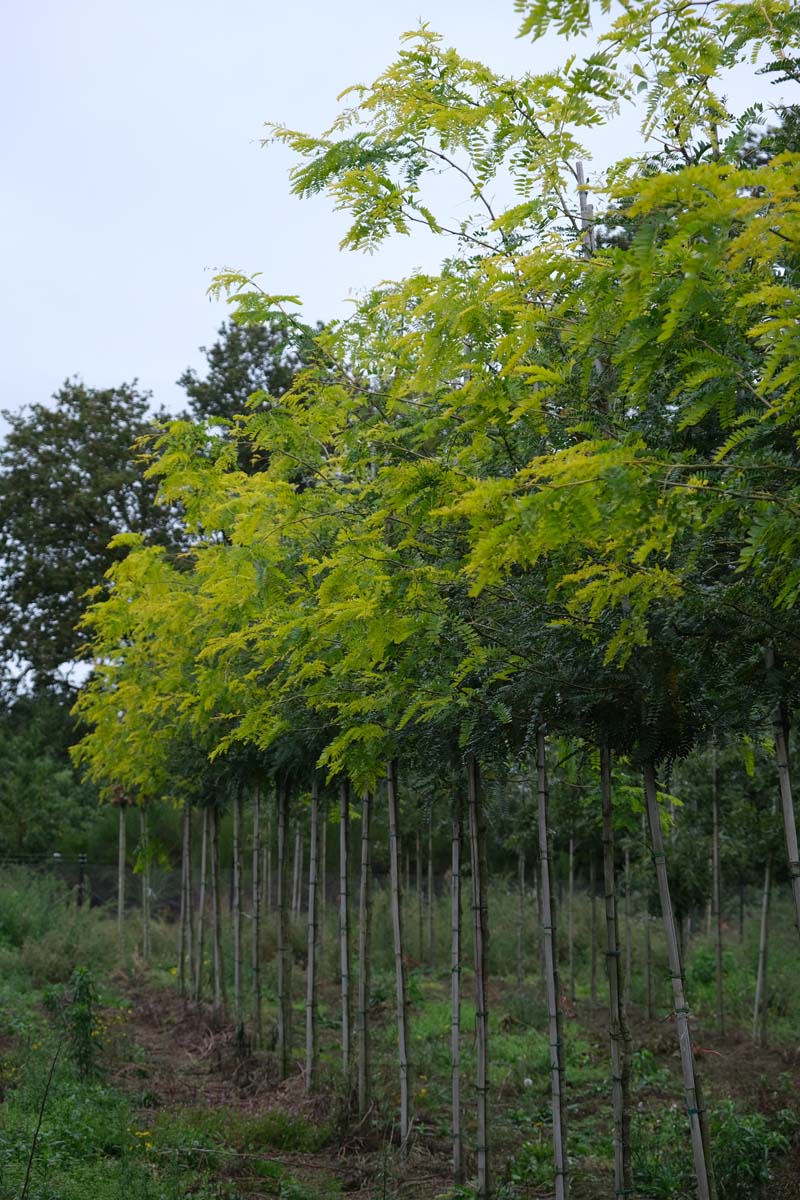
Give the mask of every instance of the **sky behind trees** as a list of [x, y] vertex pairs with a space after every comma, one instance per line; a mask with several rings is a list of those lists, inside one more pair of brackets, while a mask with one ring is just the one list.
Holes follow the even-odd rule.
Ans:
[[[377, 281], [438, 264], [443, 246], [437, 238], [396, 239], [373, 258], [337, 251], [345, 225], [326, 197], [305, 203], [289, 195], [290, 154], [284, 147], [259, 148], [265, 120], [274, 120], [315, 133], [326, 127], [337, 112], [335, 97], [345, 86], [374, 78], [394, 56], [400, 34], [425, 19], [463, 52], [504, 72], [543, 71], [563, 57], [564, 44], [550, 35], [535, 45], [514, 39], [518, 21], [511, 0], [488, 8], [477, 0], [344, 0], [339, 4], [278, 5], [267, 0], [236, 0], [222, 9], [210, 0], [117, 0], [46, 0], [8, 10], [0, 56], [0, 101], [4, 187], [0, 199], [3, 257], [7, 284], [0, 299], [4, 352], [0, 362], [0, 409], [45, 401], [67, 376], [77, 372], [91, 386], [104, 387], [137, 377], [159, 402], [175, 408], [185, 400], [175, 381], [188, 365], [201, 366], [198, 345], [211, 343], [225, 310], [204, 295], [213, 270], [224, 266], [263, 271], [266, 289], [302, 295], [309, 320], [346, 312], [348, 295]], [[599, 161], [620, 155], [620, 139], [636, 143], [636, 115], [627, 113], [616, 130], [605, 130], [592, 147]], [[744, 75], [736, 84], [746, 98], [749, 81]]]

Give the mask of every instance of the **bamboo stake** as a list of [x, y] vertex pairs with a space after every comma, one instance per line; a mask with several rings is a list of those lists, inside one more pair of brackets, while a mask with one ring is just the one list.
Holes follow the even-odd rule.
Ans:
[[464, 1182], [463, 1145], [461, 1122], [460, 1013], [461, 949], [461, 794], [457, 789], [454, 801], [451, 838], [451, 1063], [453, 1182], [457, 1186]]
[[403, 947], [402, 925], [399, 830], [396, 760], [390, 760], [387, 766], [387, 806], [388, 812], [392, 917], [397, 999], [397, 1019], [400, 1087], [400, 1124], [401, 1156], [405, 1156], [410, 1129], [410, 1069], [408, 1051], [408, 1025], [406, 980]]
[[624, 851], [624, 885], [625, 889], [624, 906], [625, 971], [624, 980], [624, 994], [623, 1001], [626, 1008], [629, 1006], [631, 998], [632, 970], [632, 945], [631, 922], [631, 886], [630, 847], [626, 844]]
[[237, 792], [232, 802], [233, 818], [233, 845], [232, 849], [233, 865], [232, 923], [233, 927], [234, 983], [234, 1018], [239, 1039], [243, 1036], [242, 985], [242, 855], [241, 844], [242, 832], [241, 795]]
[[150, 863], [148, 818], [146, 809], [144, 805], [140, 805], [139, 813], [140, 817], [140, 839], [142, 863], [141, 884], [142, 930], [142, 955], [146, 964], [150, 961]]
[[321, 825], [320, 836], [320, 853], [318, 899], [318, 932], [319, 954], [322, 955], [325, 938], [325, 920], [327, 901], [327, 814], [325, 800], [321, 798], [320, 803], [319, 821]]
[[716, 997], [717, 1019], [720, 1035], [725, 1036], [723, 957], [723, 943], [721, 897], [720, 829], [717, 758], [717, 743], [716, 735], [712, 739], [711, 755], [712, 785], [712, 893], [713, 911], [715, 919]]
[[223, 1016], [225, 999], [224, 990], [223, 961], [221, 935], [221, 902], [219, 844], [219, 815], [216, 808], [212, 808], [210, 816], [211, 866], [211, 886], [214, 988], [213, 1015], [216, 1022], [221, 1022]]
[[124, 934], [126, 887], [126, 803], [125, 797], [120, 797], [118, 808], [119, 817], [118, 838], [118, 868], [117, 891], [117, 923], [118, 945], [120, 954], [124, 953]]
[[789, 870], [794, 906], [795, 923], [800, 933], [800, 854], [794, 807], [788, 755], [787, 736], [788, 723], [783, 705], [778, 705], [774, 715], [773, 726], [785, 838], [787, 847]]
[[299, 914], [299, 904], [301, 881], [302, 834], [298, 823], [295, 835], [292, 886], [291, 913], [294, 918]]
[[431, 807], [428, 830], [427, 862], [428, 874], [427, 899], [428, 921], [428, 962], [432, 967], [434, 963], [434, 876], [433, 851], [433, 812]]
[[424, 957], [424, 939], [423, 935], [424, 921], [424, 902], [422, 882], [422, 863], [421, 834], [418, 828], [415, 835], [416, 855], [416, 899], [418, 930], [418, 963], [422, 964]]
[[525, 894], [525, 854], [524, 849], [521, 844], [518, 849], [517, 875], [518, 891], [516, 942], [516, 979], [518, 987], [522, 986], [524, 979], [524, 916]]
[[569, 837], [568, 860], [568, 981], [570, 1003], [575, 1003], [574, 935], [574, 834]]
[[284, 1080], [288, 1075], [291, 1051], [291, 1016], [289, 916], [287, 902], [287, 852], [289, 805], [289, 783], [285, 781], [276, 785], [277, 813], [277, 824], [276, 903], [278, 912], [277, 933], [277, 956], [278, 1027], [277, 1038], [279, 1077]]
[[371, 795], [366, 789], [362, 796], [361, 825], [361, 850], [359, 904], [359, 972], [357, 1002], [358, 1053], [357, 1092], [358, 1113], [361, 1118], [367, 1113], [370, 1102], [370, 1052], [369, 1029], [370, 967], [371, 882], [370, 835]]
[[272, 817], [272, 805], [267, 797], [265, 801], [266, 813], [266, 832], [264, 850], [263, 874], [264, 882], [264, 908], [266, 912], [271, 912], [273, 908], [273, 840]]
[[603, 866], [606, 931], [606, 957], [609, 992], [609, 1027], [611, 1050], [612, 1084], [612, 1104], [614, 1123], [614, 1195], [620, 1197], [630, 1194], [633, 1189], [630, 1131], [631, 1118], [630, 1097], [630, 1040], [623, 1000], [624, 993], [620, 949], [611, 785], [611, 758], [607, 747], [600, 746], [600, 769], [603, 833]]
[[[767, 1045], [768, 1029], [768, 950], [769, 922], [772, 888], [772, 854], [768, 853], [765, 867], [760, 922], [757, 976], [753, 1023], [753, 1039], [755, 1044], [763, 1046]], [[775, 818], [777, 807], [777, 799], [773, 796], [770, 815]]]
[[709, 1175], [709, 1155], [702, 1123], [703, 1109], [696, 1069], [686, 1001], [677, 933], [668, 880], [654, 768], [649, 762], [642, 768], [652, 851], [656, 869], [673, 991], [673, 996], [687, 1112], [689, 1117], [694, 1167], [699, 1200], [710, 1200], [712, 1193]]
[[195, 1003], [199, 1003], [202, 993], [202, 987], [204, 960], [204, 943], [208, 852], [208, 843], [209, 809], [205, 805], [202, 812], [201, 860], [200, 869], [200, 885], [198, 909], [197, 940], [197, 946], [195, 966], [194, 995]]
[[549, 1024], [553, 1137], [556, 1200], [569, 1200], [569, 1172], [566, 1146], [564, 1049], [559, 989], [556, 927], [552, 888], [545, 736], [541, 728], [537, 733], [538, 817], [542, 922], [546, 990]]
[[312, 783], [311, 818], [309, 857], [307, 940], [306, 1021], [306, 1066], [305, 1089], [308, 1094], [316, 1089], [318, 1077], [317, 1016], [318, 904], [319, 838], [319, 799], [318, 782], [315, 776]]
[[594, 848], [590, 854], [589, 871], [589, 880], [591, 911], [590, 984], [590, 1002], [594, 1007], [597, 1003], [597, 914], [596, 866]]
[[252, 801], [252, 906], [251, 963], [252, 1031], [253, 1044], [256, 1048], [260, 1047], [262, 1039], [262, 1011], [260, 949], [261, 935], [261, 914], [263, 882], [261, 877], [262, 855], [260, 820], [261, 816], [260, 791], [260, 783], [256, 781], [253, 788]]
[[342, 1070], [346, 1087], [349, 1091], [351, 1060], [350, 1048], [351, 1020], [350, 1000], [351, 978], [348, 879], [349, 869], [349, 789], [347, 783], [341, 783], [339, 790], [340, 818], [339, 825], [340, 860], [339, 879], [339, 917], [340, 973], [342, 1052]]
[[182, 828], [181, 868], [180, 913], [179, 928], [178, 973], [179, 992], [182, 998], [185, 998], [186, 985], [186, 968], [187, 946], [186, 928], [187, 918], [187, 838], [186, 805], [184, 805]]
[[478, 1200], [487, 1200], [491, 1193], [490, 1154], [488, 1116], [489, 1065], [488, 1060], [488, 1006], [487, 983], [488, 955], [488, 919], [485, 823], [481, 799], [479, 769], [475, 756], [469, 756], [467, 764], [468, 804], [474, 938], [475, 1000], [476, 1010], [476, 1068], [477, 1137], [476, 1142]]

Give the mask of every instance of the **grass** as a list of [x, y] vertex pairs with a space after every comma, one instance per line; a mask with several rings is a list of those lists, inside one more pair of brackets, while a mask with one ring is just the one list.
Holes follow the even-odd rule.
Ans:
[[[274, 1158], [329, 1154], [352, 1120], [341, 1083], [335, 913], [329, 913], [322, 961], [321, 1060], [327, 1087], [324, 1119], [315, 1122], [288, 1110], [246, 1112], [227, 1107], [142, 1107], [143, 1101], [112, 1085], [109, 1062], [145, 1067], [144, 1050], [125, 1039], [127, 999], [113, 984], [120, 956], [113, 913], [75, 909], [67, 892], [52, 881], [13, 871], [0, 874], [0, 1088], [4, 1096], [0, 1126], [0, 1200], [19, 1200], [50, 1067], [58, 1049], [59, 1057], [44, 1114], [26, 1200], [234, 1200], [252, 1193], [292, 1200], [339, 1195], [334, 1177], [304, 1182], [301, 1171]], [[499, 888], [493, 899], [495, 973], [490, 986], [492, 1125], [499, 1200], [519, 1200], [552, 1181], [548, 1033], [532, 925], [527, 929], [528, 971], [523, 986], [515, 985], [516, 896]], [[719, 1200], [753, 1200], [766, 1195], [776, 1166], [797, 1134], [798, 1116], [792, 1082], [764, 1065], [765, 1080], [753, 1077], [750, 1093], [731, 1100], [723, 1082], [708, 1090]], [[641, 1029], [633, 1060], [636, 1174], [641, 1195], [652, 1200], [691, 1197], [691, 1164], [671, 1027], [660, 1024]], [[607, 1029], [588, 1005], [588, 953], [576, 955], [578, 1006], [566, 1024], [570, 1146], [577, 1198], [609, 1193], [611, 1162]], [[436, 1146], [446, 1176], [450, 1101], [449, 974], [412, 959], [409, 983], [413, 1102], [422, 1141]], [[372, 987], [373, 1169], [380, 1175], [377, 1145], [388, 1162], [386, 1196], [392, 1197], [397, 1165], [388, 1141], [398, 1108], [393, 968], [387, 909], [378, 896], [374, 934], [376, 953]], [[771, 948], [771, 1022], [776, 1038], [800, 1018], [790, 921], [779, 901]], [[741, 943], [730, 935], [726, 945], [726, 987], [731, 1025], [748, 1026], [752, 987], [755, 921], [751, 920]], [[712, 1031], [715, 996], [713, 946], [701, 935], [692, 944], [687, 971], [690, 1000]], [[467, 1144], [474, 1137], [474, 1010], [469, 969], [464, 970], [462, 1069]], [[175, 984], [175, 928], [153, 925], [153, 964], [146, 976], [150, 988]], [[294, 928], [296, 1043], [301, 1041], [304, 941], [302, 920]], [[122, 960], [135, 973], [143, 969], [136, 950], [136, 921], [131, 920]], [[443, 963], [449, 918], [444, 898], [436, 911], [436, 940]], [[578, 897], [575, 925], [580, 938], [588, 934], [589, 903]], [[638, 941], [634, 947], [633, 1002], [643, 999]], [[266, 971], [265, 1027], [274, 1019], [274, 986]], [[663, 972], [658, 982], [659, 1014], [668, 1012], [668, 982]], [[657, 960], [664, 949], [654, 936]], [[468, 1186], [451, 1195], [471, 1196]]]

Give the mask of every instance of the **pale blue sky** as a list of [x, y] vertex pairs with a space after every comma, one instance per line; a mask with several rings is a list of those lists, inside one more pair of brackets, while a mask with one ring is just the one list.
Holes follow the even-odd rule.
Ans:
[[[183, 398], [174, 381], [187, 365], [201, 365], [197, 347], [212, 340], [225, 309], [204, 297], [210, 270], [224, 265], [263, 272], [268, 290], [302, 295], [311, 319], [340, 313], [349, 291], [418, 266], [433, 266], [444, 250], [434, 237], [396, 241], [381, 255], [369, 257], [338, 252], [344, 221], [326, 198], [303, 202], [288, 195], [290, 155], [281, 148], [260, 149], [263, 122], [272, 119], [317, 133], [337, 112], [336, 94], [349, 84], [372, 79], [393, 59], [400, 33], [425, 19], [463, 52], [507, 73], [546, 69], [562, 57], [563, 47], [551, 38], [535, 46], [514, 39], [518, 21], [511, 0], [345, 0], [279, 4], [267, 0], [47, 0], [14, 4], [6, 0], [0, 62], [0, 231], [4, 280], [0, 301], [0, 408], [46, 400], [65, 377], [76, 372], [91, 386], [108, 386], [137, 377], [157, 400], [175, 408]], [[615, 134], [614, 154], [626, 151], [635, 124], [630, 117]]]

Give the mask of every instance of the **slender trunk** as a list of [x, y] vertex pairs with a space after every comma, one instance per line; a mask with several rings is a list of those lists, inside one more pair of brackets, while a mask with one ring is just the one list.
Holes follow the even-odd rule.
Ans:
[[187, 932], [186, 932], [188, 908], [187, 903], [187, 805], [184, 805], [182, 828], [181, 868], [180, 907], [178, 969], [179, 992], [182, 998], [185, 998], [186, 985]]
[[538, 831], [540, 862], [540, 878], [546, 993], [549, 1022], [554, 1164], [555, 1168], [555, 1200], [567, 1200], [569, 1193], [569, 1171], [566, 1147], [565, 1096], [565, 1049], [563, 1037], [558, 970], [557, 942], [553, 901], [545, 738], [544, 732], [540, 729], [537, 734], [538, 813]]
[[350, 1049], [351, 1018], [350, 1005], [351, 972], [349, 904], [348, 887], [349, 861], [349, 789], [347, 783], [342, 783], [339, 790], [340, 815], [339, 830], [340, 857], [339, 862], [339, 922], [342, 1064], [345, 1087], [349, 1091], [351, 1060]]
[[451, 842], [451, 1076], [452, 1110], [453, 1180], [456, 1187], [464, 1182], [463, 1145], [461, 1121], [460, 1006], [461, 952], [461, 794], [457, 790], [454, 802]]
[[800, 933], [800, 854], [793, 800], [787, 741], [788, 723], [783, 705], [779, 705], [775, 712], [773, 725], [785, 838], [787, 847], [789, 870], [793, 898], [795, 923]]
[[631, 903], [631, 885], [630, 848], [626, 846], [624, 852], [624, 881], [625, 893], [624, 916], [625, 962], [624, 987], [624, 1004], [626, 1008], [629, 1006], [631, 998], [632, 968]]
[[539, 967], [543, 979], [545, 974], [544, 924], [545, 923], [543, 907], [542, 894], [541, 857], [542, 851], [540, 847], [535, 866], [536, 894], [537, 924], [537, 935]]
[[233, 845], [232, 850], [233, 884], [232, 909], [234, 972], [234, 1017], [238, 1036], [241, 1040], [243, 1034], [242, 979], [242, 810], [241, 794], [237, 793], [232, 802], [233, 816]]
[[260, 783], [256, 782], [253, 789], [252, 812], [252, 905], [251, 980], [252, 1016], [252, 1038], [255, 1048], [260, 1047], [262, 1039], [262, 1011], [260, 952], [261, 930], [261, 910], [263, 882], [261, 877], [262, 859], [260, 813]]
[[291, 954], [287, 886], [287, 853], [289, 806], [289, 782], [277, 783], [277, 823], [276, 904], [278, 912], [277, 933], [277, 972], [278, 1020], [277, 1041], [279, 1076], [283, 1080], [288, 1076], [291, 1052], [291, 985], [290, 976]]
[[753, 1040], [756, 1045], [766, 1046], [768, 1038], [768, 941], [772, 883], [772, 861], [768, 858], [765, 868], [761, 910], [757, 974], [753, 1026]]
[[187, 992], [194, 976], [194, 960], [195, 956], [194, 937], [194, 884], [192, 859], [193, 849], [192, 816], [191, 805], [187, 802], [185, 808], [186, 876], [186, 941], [188, 957], [188, 967]]
[[591, 912], [590, 981], [590, 1001], [594, 1007], [597, 1003], [597, 924], [596, 865], [594, 849], [591, 851], [589, 867], [589, 880]]
[[400, 1094], [400, 1127], [401, 1153], [405, 1155], [410, 1129], [410, 1070], [408, 1052], [408, 1023], [406, 977], [403, 951], [398, 806], [397, 783], [397, 765], [394, 759], [388, 763], [387, 776], [387, 804], [388, 814], [393, 938], [396, 980]]
[[204, 958], [204, 937], [205, 929], [208, 847], [209, 808], [203, 807], [202, 814], [200, 880], [199, 895], [194, 987], [194, 1001], [199, 1004], [202, 993]]
[[745, 893], [744, 882], [740, 880], [739, 891], [739, 922], [738, 935], [740, 944], [744, 938], [744, 921], [745, 899]]
[[518, 987], [522, 986], [524, 979], [524, 916], [525, 894], [525, 854], [524, 849], [521, 845], [518, 849], [518, 864], [517, 876], [518, 888], [516, 955], [516, 979]]
[[142, 806], [140, 810], [140, 839], [142, 863], [141, 882], [142, 932], [142, 953], [145, 963], [149, 963], [151, 947], [150, 942], [150, 863], [148, 818], [146, 809]]
[[325, 937], [325, 917], [327, 910], [327, 814], [324, 800], [321, 800], [319, 818], [321, 826], [320, 837], [320, 852], [318, 902], [318, 933], [319, 953], [321, 957]]
[[370, 1104], [370, 1054], [369, 1031], [370, 965], [371, 883], [370, 839], [371, 797], [369, 791], [364, 791], [362, 799], [360, 884], [359, 893], [359, 971], [357, 1005], [358, 1057], [357, 1101], [359, 1116], [363, 1117], [367, 1112]]
[[214, 985], [213, 1013], [215, 1021], [220, 1022], [223, 1016], [225, 999], [221, 934], [221, 899], [219, 845], [219, 816], [217, 808], [212, 808], [210, 815], [212, 918]]
[[293, 866], [291, 910], [292, 917], [296, 917], [299, 912], [300, 903], [302, 844], [302, 836], [299, 823], [295, 835], [294, 855]]
[[428, 831], [427, 864], [428, 872], [427, 900], [428, 918], [428, 962], [432, 967], [434, 963], [434, 876], [433, 853], [433, 814], [431, 810]]
[[717, 1019], [720, 1035], [725, 1036], [724, 1003], [723, 954], [723, 944], [721, 898], [720, 829], [717, 758], [717, 744], [715, 736], [712, 743], [712, 896], [715, 921], [716, 959], [716, 997]]
[[418, 829], [416, 835], [416, 889], [418, 936], [418, 959], [420, 966], [424, 959], [424, 939], [423, 935], [424, 921], [424, 902], [422, 882], [422, 862], [421, 835]]
[[476, 1082], [477, 1128], [476, 1150], [477, 1164], [477, 1200], [487, 1200], [491, 1193], [490, 1157], [488, 1113], [489, 1064], [488, 1059], [488, 1004], [487, 985], [488, 955], [488, 919], [485, 823], [480, 787], [479, 767], [475, 758], [470, 755], [467, 765], [468, 803], [474, 939], [475, 1000], [476, 1012]]
[[316, 1089], [318, 1080], [317, 997], [318, 921], [319, 822], [319, 795], [317, 779], [312, 780], [311, 820], [309, 858], [307, 944], [306, 1015], [306, 1092], [311, 1093]]
[[653, 979], [653, 963], [652, 940], [650, 914], [647, 910], [644, 915], [645, 959], [645, 974], [646, 1008], [648, 1020], [654, 1020], [655, 1014]]
[[272, 912], [274, 900], [273, 883], [273, 838], [272, 805], [267, 797], [265, 802], [266, 812], [266, 836], [264, 848], [264, 861], [263, 865], [264, 885], [264, 908], [266, 912]]
[[[773, 862], [771, 852], [767, 857], [765, 867], [760, 922], [758, 960], [753, 1026], [753, 1039], [756, 1045], [766, 1046], [768, 1036], [768, 952], [769, 920], [771, 903]], [[777, 807], [777, 800], [773, 797], [770, 814], [775, 818]]]
[[568, 862], [568, 954], [569, 998], [571, 1004], [575, 1002], [574, 936], [574, 837], [572, 834], [569, 839]]
[[118, 869], [117, 892], [117, 920], [118, 942], [120, 954], [124, 951], [124, 932], [126, 888], [126, 803], [122, 800], [118, 807], [119, 818], [118, 841]]
[[411, 893], [411, 858], [410, 851], [406, 847], [405, 856], [405, 883], [404, 894], [410, 901]]
[[609, 992], [609, 1027], [611, 1047], [612, 1085], [612, 1103], [614, 1122], [614, 1196], [623, 1196], [633, 1192], [633, 1181], [630, 1134], [631, 1124], [630, 1079], [630, 1037], [624, 1005], [623, 975], [621, 962], [617, 900], [617, 890], [611, 785], [611, 758], [607, 747], [600, 748], [600, 773], [602, 802], [604, 894], [606, 926], [606, 956]]
[[686, 1105], [690, 1123], [694, 1168], [699, 1200], [710, 1200], [713, 1194], [710, 1172], [710, 1151], [703, 1119], [703, 1106], [696, 1069], [682, 972], [677, 933], [668, 880], [655, 776], [652, 764], [648, 763], [643, 770], [645, 794], [653, 857], [655, 861], [671, 978]]

